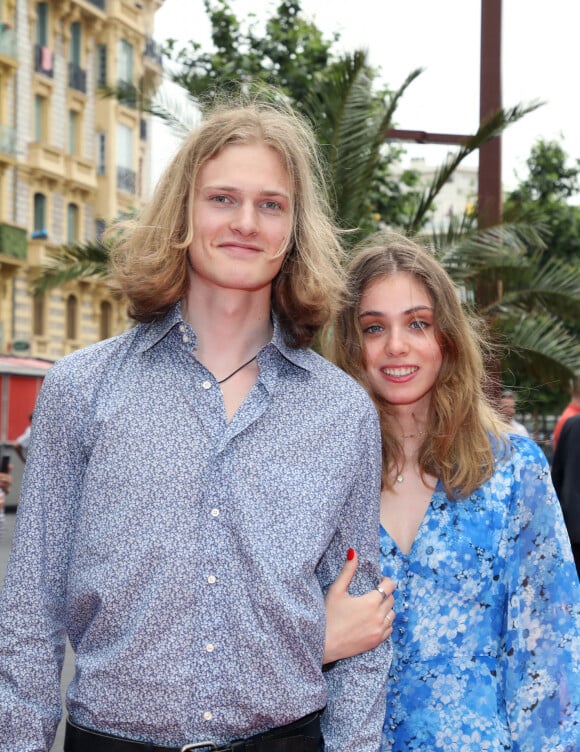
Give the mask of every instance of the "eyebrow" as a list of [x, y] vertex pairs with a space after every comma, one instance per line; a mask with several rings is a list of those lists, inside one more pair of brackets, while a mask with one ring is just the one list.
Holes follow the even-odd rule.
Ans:
[[[421, 311], [434, 311], [434, 308], [431, 306], [423, 305], [419, 305], [402, 311], [402, 315], [407, 315], [415, 313]], [[359, 314], [359, 319], [370, 316], [377, 317], [383, 316], [385, 314], [381, 311], [369, 310], [368, 311], [364, 311]]]
[[[239, 193], [243, 191], [243, 189], [235, 186], [219, 185], [203, 185], [199, 187], [204, 191], [221, 191], [235, 193]], [[259, 195], [271, 197], [281, 197], [290, 200], [290, 196], [286, 192], [273, 189], [259, 189], [258, 191]]]

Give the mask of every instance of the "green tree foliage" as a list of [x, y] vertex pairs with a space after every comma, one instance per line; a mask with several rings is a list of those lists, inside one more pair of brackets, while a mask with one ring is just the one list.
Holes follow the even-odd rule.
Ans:
[[340, 36], [325, 38], [320, 30], [302, 16], [300, 2], [283, 0], [272, 17], [267, 19], [263, 28], [256, 15], [251, 13], [243, 24], [235, 15], [227, 0], [203, 0], [211, 24], [213, 51], [204, 51], [199, 42], [192, 40], [184, 47], [178, 48], [175, 40], [167, 40], [164, 54], [176, 64], [171, 79], [194, 97], [204, 98], [228, 85], [242, 85], [260, 81], [277, 87], [286, 92], [299, 107], [309, 93], [314, 75], [328, 66], [332, 57], [330, 49]]
[[[562, 282], [572, 294], [560, 296], [560, 284], [554, 284], [554, 295], [546, 305], [552, 312], [557, 304], [559, 330], [569, 332], [568, 346], [572, 351], [580, 346], [580, 285], [577, 281], [580, 274], [580, 207], [570, 202], [577, 199], [580, 192], [580, 159], [571, 160], [559, 142], [540, 139], [534, 144], [527, 162], [527, 175], [506, 198], [504, 215], [508, 218], [534, 222], [541, 230], [544, 240], [544, 247], [537, 260], [539, 267], [549, 271], [560, 265], [566, 278]], [[552, 379], [544, 378], [538, 359], [533, 359], [529, 367], [522, 373], [512, 359], [511, 368], [503, 377], [507, 380], [512, 378], [528, 397], [523, 402], [525, 407], [540, 407], [544, 411], [558, 413], [569, 399], [567, 386], [569, 374], [563, 373], [554, 374]], [[558, 331], [554, 329], [554, 342], [558, 337]], [[533, 255], [528, 249], [527, 257]], [[552, 334], [549, 327], [545, 333]], [[577, 365], [570, 370], [579, 370]], [[556, 302], [556, 295], [561, 299]]]
[[580, 262], [580, 207], [570, 203], [570, 199], [577, 198], [580, 192], [580, 160], [570, 160], [567, 154], [558, 142], [539, 139], [534, 145], [527, 161], [528, 175], [506, 198], [504, 215], [509, 218], [517, 218], [541, 224], [545, 228], [547, 239], [545, 260], [556, 256], [573, 264]]

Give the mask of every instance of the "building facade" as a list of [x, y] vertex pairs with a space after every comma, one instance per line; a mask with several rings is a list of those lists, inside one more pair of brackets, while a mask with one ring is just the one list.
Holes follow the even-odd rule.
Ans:
[[[461, 164], [456, 169], [444, 185], [436, 197], [433, 208], [429, 215], [428, 228], [438, 232], [443, 232], [447, 230], [452, 217], [459, 219], [466, 213], [474, 213], [477, 205], [478, 189], [478, 168]], [[440, 165], [429, 164], [423, 157], [413, 157], [405, 168], [416, 171], [419, 175], [419, 183], [422, 188], [429, 187], [440, 169]]]
[[148, 191], [150, 158], [149, 119], [132, 106], [102, 95], [102, 87], [145, 82], [156, 86], [162, 76], [161, 55], [153, 39], [154, 15], [164, 0], [0, 0], [0, 353], [55, 360], [72, 351], [122, 331], [127, 327], [124, 304], [113, 298], [103, 282], [93, 278], [68, 283], [41, 296], [32, 296], [30, 284], [48, 258], [48, 252], [67, 244], [94, 241], [110, 221], [139, 207]]

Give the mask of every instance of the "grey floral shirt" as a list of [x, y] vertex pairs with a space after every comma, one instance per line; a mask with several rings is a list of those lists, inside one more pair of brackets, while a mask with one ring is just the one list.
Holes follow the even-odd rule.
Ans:
[[351, 545], [362, 561], [350, 592], [359, 594], [377, 585], [379, 566], [378, 513], [380, 478], [380, 434], [375, 410], [366, 394], [354, 381], [312, 351], [287, 348], [276, 321], [273, 339], [258, 355], [259, 379], [229, 424], [217, 381], [195, 358], [196, 336], [176, 307], [161, 320], [70, 355], [50, 369], [38, 400], [11, 557], [0, 600], [0, 751], [33, 752], [49, 749], [61, 714], [59, 679], [67, 634], [76, 655], [76, 673], [67, 693], [67, 708], [73, 722], [102, 732], [171, 747], [208, 739], [220, 744], [282, 725], [326, 706], [323, 723], [327, 752], [369, 752], [379, 750], [391, 643], [322, 671], [325, 590], [339, 572]]

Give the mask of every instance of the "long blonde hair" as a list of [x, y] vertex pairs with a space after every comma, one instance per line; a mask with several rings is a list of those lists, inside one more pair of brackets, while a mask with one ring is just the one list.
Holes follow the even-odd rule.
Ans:
[[398, 234], [380, 232], [374, 234], [359, 246], [347, 268], [347, 300], [325, 335], [325, 352], [335, 363], [365, 386], [375, 401], [381, 420], [383, 447], [383, 486], [392, 487], [392, 470], [402, 465], [403, 447], [392, 430], [391, 406], [371, 391], [365, 374], [363, 342], [358, 316], [362, 296], [371, 282], [401, 272], [409, 273], [426, 288], [433, 302], [435, 334], [442, 351], [442, 364], [433, 388], [425, 438], [419, 452], [419, 466], [421, 473], [436, 476], [441, 480], [450, 499], [468, 495], [492, 475], [495, 465], [495, 446], [505, 445], [502, 436], [505, 427], [485, 394], [485, 387], [488, 381], [483, 356], [489, 348], [481, 333], [480, 322], [468, 313], [462, 305], [452, 280], [436, 259], [416, 242]]
[[139, 321], [151, 321], [164, 315], [171, 306], [186, 295], [188, 288], [187, 253], [193, 238], [192, 214], [196, 180], [202, 166], [227, 146], [233, 144], [262, 143], [274, 149], [288, 173], [293, 192], [293, 227], [284, 263], [273, 284], [271, 306], [279, 317], [288, 344], [295, 347], [309, 346], [320, 329], [336, 311], [344, 293], [344, 278], [341, 264], [343, 252], [326, 197], [323, 169], [314, 135], [308, 123], [279, 98], [275, 102], [270, 96], [246, 101], [237, 100], [215, 105], [196, 130], [185, 141], [161, 177], [151, 200], [137, 219], [118, 223], [107, 233], [112, 238], [113, 287], [129, 299], [129, 315]]

